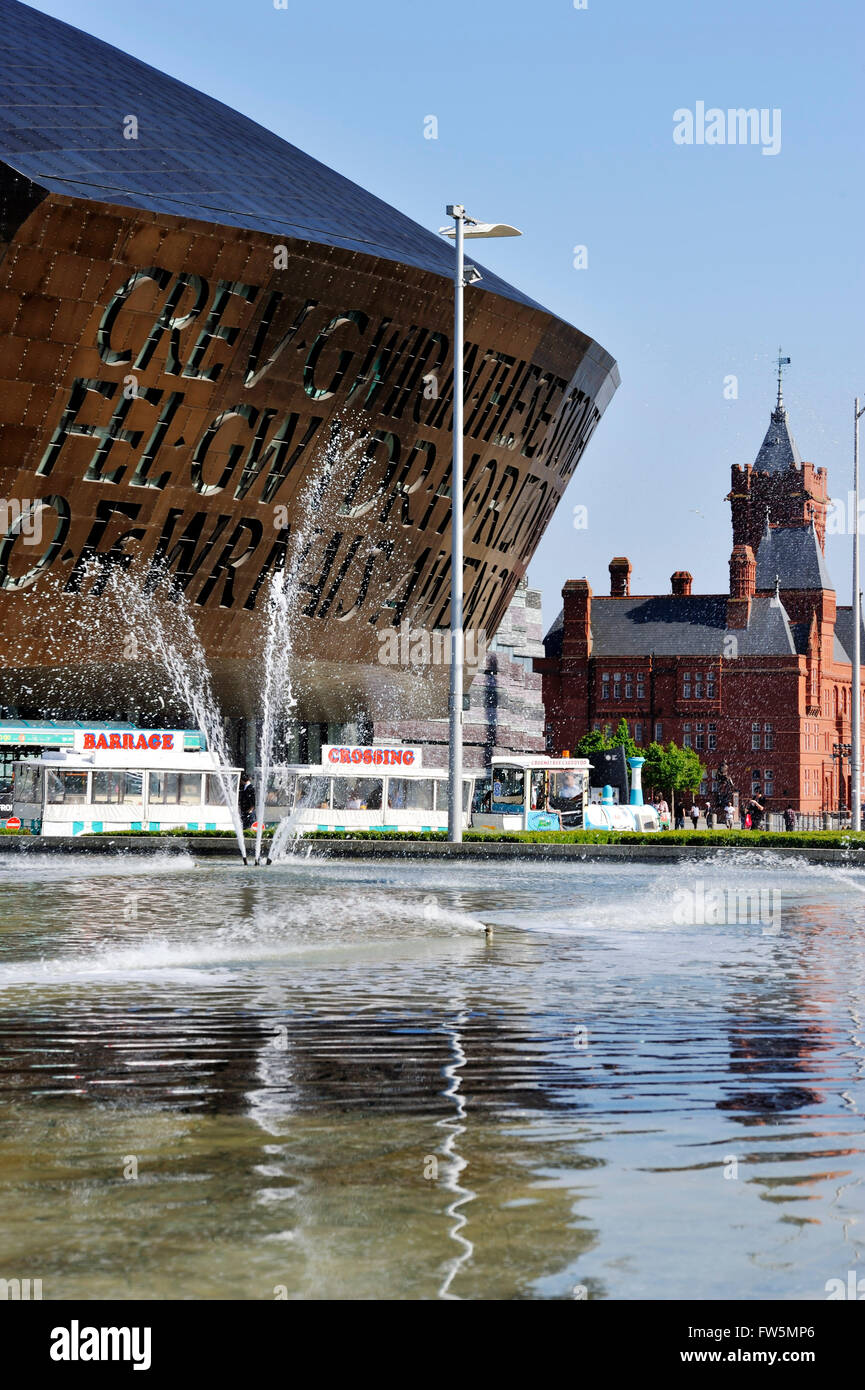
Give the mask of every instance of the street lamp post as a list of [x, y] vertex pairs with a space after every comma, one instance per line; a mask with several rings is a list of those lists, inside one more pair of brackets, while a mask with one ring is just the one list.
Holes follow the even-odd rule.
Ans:
[[845, 757], [852, 762], [853, 745], [846, 743], [834, 743], [833, 748], [832, 759], [838, 761], [838, 794], [839, 828], [840, 830], [843, 817], [844, 801], [844, 786], [843, 769]]
[[449, 699], [449, 797], [448, 832], [450, 843], [462, 842], [462, 736], [464, 647], [463, 632], [463, 427], [464, 369], [464, 315], [463, 292], [466, 284], [475, 284], [482, 278], [476, 268], [464, 264], [463, 238], [472, 237], [491, 238], [517, 236], [521, 234], [516, 228], [504, 223], [482, 223], [468, 216], [463, 205], [455, 204], [446, 208], [455, 225], [439, 228], [441, 234], [455, 240], [454, 301], [453, 417], [453, 456], [451, 497], [452, 519], [451, 602], [451, 657]]
[[861, 830], [862, 775], [861, 760], [861, 693], [860, 689], [861, 653], [860, 631], [861, 627], [859, 501], [859, 419], [865, 411], [865, 405], [861, 409], [858, 396], [854, 403], [854, 522], [853, 587], [852, 602], [853, 636], [851, 703], [851, 733], [852, 745], [851, 768], [851, 826], [854, 831]]

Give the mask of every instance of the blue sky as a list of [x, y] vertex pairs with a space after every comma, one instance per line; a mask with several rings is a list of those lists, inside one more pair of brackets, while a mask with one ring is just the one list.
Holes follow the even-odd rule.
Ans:
[[[769, 420], [778, 344], [792, 357], [784, 394], [802, 457], [828, 467], [831, 493], [846, 497], [851, 467], [853, 396], [865, 393], [865, 364], [861, 350], [863, 217], [862, 158], [865, 7], [851, 0], [592, 0], [580, 11], [568, 0], [436, 0], [435, 5], [393, 0], [292, 0], [280, 11], [268, 0], [43, 0], [34, 7], [77, 25], [235, 107], [433, 228], [441, 224], [446, 202], [461, 201], [477, 216], [513, 221], [525, 234], [518, 240], [485, 243], [486, 263], [597, 340], [617, 358], [623, 380], [534, 559], [529, 579], [543, 588], [545, 619], [554, 618], [563, 581], [587, 574], [596, 592], [608, 592], [608, 560], [616, 553], [631, 557], [634, 592], [666, 592], [674, 569], [691, 569], [695, 592], [726, 590], [730, 542], [729, 465], [753, 461]], [[674, 144], [673, 112], [708, 106], [781, 109], [781, 152], [765, 156], [759, 146]], [[843, 601], [849, 601], [850, 537], [829, 539], [828, 564]], [[574, 505], [588, 508], [588, 529], [573, 529]], [[423, 139], [424, 117], [438, 119], [438, 140]], [[576, 245], [588, 247], [588, 268], [572, 266]], [[738, 377], [738, 399], [724, 399], [724, 380]]]

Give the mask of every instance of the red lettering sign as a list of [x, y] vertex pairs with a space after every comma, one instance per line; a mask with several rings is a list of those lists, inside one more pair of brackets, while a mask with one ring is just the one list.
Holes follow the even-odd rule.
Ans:
[[401, 750], [391, 750], [391, 764], [401, 764], [403, 760], [403, 754]]
[[353, 749], [351, 753], [351, 761], [354, 763], [360, 763], [362, 759], [362, 750], [358, 749]]
[[100, 733], [96, 742], [95, 747], [98, 749], [106, 749], [109, 747], [108, 742], [104, 734]]
[[340, 762], [340, 750], [335, 748], [330, 748], [328, 755], [328, 760], [332, 763]]
[[372, 749], [365, 749], [363, 752], [363, 763], [368, 765], [372, 763]]
[[348, 765], [351, 761], [351, 753], [349, 749], [344, 748], [340, 750], [340, 762]]
[[411, 750], [405, 750], [402, 755], [403, 765], [410, 766], [414, 761], [414, 752]]
[[125, 749], [132, 749], [134, 746], [134, 738], [132, 734], [128, 733], [124, 733], [122, 736], [122, 747]]
[[84, 749], [93, 749], [95, 746], [95, 735], [92, 733], [85, 733], [84, 736], [83, 745]]
[[147, 742], [151, 749], [158, 749], [161, 744], [161, 736], [158, 734], [151, 734], [148, 739]]
[[162, 743], [163, 749], [173, 749], [174, 745], [174, 735], [169, 733], [162, 736]]
[[144, 749], [146, 750], [148, 746], [147, 737], [143, 734], [139, 734], [138, 738], [135, 744], [136, 750]]
[[109, 735], [109, 749], [121, 749], [121, 738], [119, 734], [113, 733]]

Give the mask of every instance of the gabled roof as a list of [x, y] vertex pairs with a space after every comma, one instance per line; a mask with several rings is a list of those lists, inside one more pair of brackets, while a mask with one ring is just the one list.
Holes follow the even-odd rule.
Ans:
[[787, 412], [782, 404], [772, 410], [769, 427], [754, 463], [754, 468], [761, 472], [772, 473], [785, 473], [791, 465], [801, 468], [802, 461], [796, 444], [789, 427]]
[[[732, 632], [736, 639], [738, 655], [796, 656], [797, 647], [788, 617], [782, 603], [772, 595], [756, 595], [751, 602], [748, 628], [730, 630], [727, 626], [728, 595], [716, 595], [667, 595], [627, 598], [592, 598], [591, 610], [592, 656], [598, 658], [657, 655], [705, 657], [726, 655], [725, 639]], [[546, 656], [561, 656], [563, 615], [561, 611], [544, 640]]]
[[[185, 217], [363, 252], [453, 278], [454, 250], [450, 243], [249, 118], [102, 41], [15, 0], [0, 0], [0, 161], [45, 190], [84, 199]], [[542, 306], [485, 269], [479, 288], [538, 309]], [[587, 352], [609, 371], [613, 364], [604, 350], [587, 340]], [[124, 139], [124, 120], [131, 114], [138, 120], [137, 139]], [[177, 42], [183, 28], [167, 28], [165, 39]]]
[[805, 526], [768, 528], [763, 534], [757, 553], [756, 591], [774, 591], [777, 577], [781, 590], [834, 589], [814, 525], [811, 523]]
[[[835, 660], [845, 664], [852, 664], [854, 628], [853, 607], [849, 605], [844, 607], [839, 606], [836, 611], [835, 637], [836, 641]], [[860, 651], [861, 657], [865, 662], [865, 625], [860, 622]]]

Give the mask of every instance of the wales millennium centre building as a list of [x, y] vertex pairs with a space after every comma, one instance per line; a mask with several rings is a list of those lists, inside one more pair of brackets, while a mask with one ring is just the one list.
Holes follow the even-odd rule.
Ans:
[[[378, 661], [384, 628], [443, 629], [449, 622], [454, 246], [255, 122], [119, 50], [13, 0], [0, 0], [0, 702], [7, 717], [127, 718], [140, 704], [142, 650], [127, 661], [110, 610], [108, 576], [117, 568], [134, 569], [154, 603], [166, 587], [186, 596], [226, 715], [249, 716], [255, 707], [250, 672], [266, 584], [293, 550], [298, 579], [293, 649], [299, 716], [310, 721], [441, 714], [447, 705], [447, 670], [432, 669], [424, 680]], [[615, 362], [596, 342], [481, 266], [481, 278], [465, 295], [465, 626], [492, 637], [619, 380]]]

